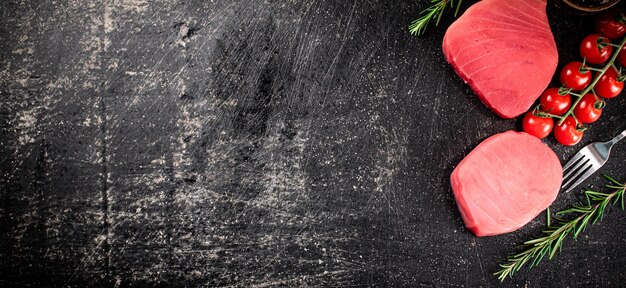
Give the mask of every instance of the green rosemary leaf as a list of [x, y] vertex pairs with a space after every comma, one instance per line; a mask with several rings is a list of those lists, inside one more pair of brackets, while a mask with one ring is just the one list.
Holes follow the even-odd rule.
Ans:
[[[538, 265], [538, 264], [550, 250], [550, 245], [547, 245], [541, 248], [538, 253], [537, 252], [533, 260], [530, 264], [530, 267], [534, 267], [534, 266]], [[521, 265], [518, 265], [518, 271], [520, 267], [521, 269]]]
[[[538, 243], [545, 242], [545, 241], [547, 237], [543, 237], [541, 238], [535, 239], [524, 242], [523, 244], [528, 245], [530, 245]], [[546, 232], [545, 230], [544, 232]]]
[[424, 10], [420, 13], [420, 17], [412, 22], [409, 26], [409, 30], [411, 34], [418, 35], [422, 35], [431, 21], [435, 20], [435, 25], [439, 24], [444, 13], [447, 8], [451, 7], [453, 8], [456, 4], [455, 17], [457, 15], [462, 2], [462, 0], [454, 1], [456, 0], [431, 0], [431, 6]]
[[570, 208], [556, 213], [558, 215], [570, 214], [575, 213], [588, 213], [589, 206], [588, 205], [586, 206], [574, 206]]
[[567, 233], [564, 233], [560, 235], [555, 242], [554, 246], [551, 251], [549, 257], [549, 259], [552, 259], [556, 252], [559, 251], [562, 244], [562, 242]]
[[598, 192], [592, 191], [587, 191], [585, 192], [589, 195], [600, 195], [605, 196], [605, 197], [610, 195], [610, 194]]
[[604, 177], [614, 184], [620, 186], [624, 185], [620, 183], [608, 175], [603, 175]]
[[590, 218], [592, 215], [593, 214], [588, 214], [584, 217], [583, 217], [582, 221], [578, 226], [573, 236], [575, 240], [579, 234], [584, 231], [585, 228], [588, 223]]
[[585, 197], [587, 200], [587, 205], [575, 205], [568, 209], [557, 212], [556, 215], [569, 215], [565, 218], [553, 217], [552, 222], [553, 226], [549, 226], [542, 232], [543, 236], [523, 242], [523, 244], [517, 247], [523, 250], [515, 254], [508, 256], [505, 264], [499, 265], [502, 269], [494, 273], [501, 282], [507, 277], [512, 277], [514, 273], [518, 272], [524, 265], [528, 264], [530, 268], [537, 266], [546, 255], [548, 259], [552, 259], [558, 251], [562, 250], [564, 240], [570, 234], [575, 240], [586, 228], [590, 223], [593, 224], [601, 220], [609, 204], [615, 205], [619, 200], [623, 211], [626, 191], [626, 185], [622, 184], [607, 176], [604, 176], [611, 182], [606, 188], [613, 189], [611, 193], [592, 191], [585, 191]]
[[458, 15], [459, 10], [461, 5], [462, 0], [459, 0], [456, 6], [457, 6], [455, 10], [454, 17], [457, 17]]

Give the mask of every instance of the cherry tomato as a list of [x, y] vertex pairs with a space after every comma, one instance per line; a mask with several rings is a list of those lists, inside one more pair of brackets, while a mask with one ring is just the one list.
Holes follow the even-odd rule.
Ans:
[[612, 39], [616, 39], [622, 36], [626, 33], [626, 23], [619, 20], [621, 15], [613, 13], [608, 13], [600, 16], [596, 19], [595, 24], [596, 32], [608, 38]]
[[604, 98], [613, 98], [620, 94], [624, 87], [624, 82], [620, 82], [618, 79], [618, 73], [612, 66], [602, 75], [594, 87], [594, 91], [600, 96]]
[[540, 103], [543, 110], [549, 113], [556, 115], [563, 115], [570, 108], [571, 104], [571, 97], [569, 94], [561, 95], [558, 88], [551, 87], [545, 90], [540, 97]]
[[580, 52], [581, 56], [585, 58], [587, 63], [596, 64], [601, 64], [607, 60], [608, 60], [611, 55], [612, 51], [612, 46], [608, 45], [601, 47], [599, 45], [600, 42], [610, 43], [609, 39], [598, 34], [592, 34], [584, 38], [580, 46]]
[[586, 88], [590, 83], [592, 78], [592, 74], [590, 71], [586, 71], [582, 69], [582, 62], [570, 62], [563, 67], [560, 73], [560, 79], [564, 86], [568, 88], [572, 88], [574, 90], [582, 90]]
[[554, 125], [554, 120], [550, 117], [545, 117], [534, 115], [533, 111], [527, 112], [522, 121], [523, 130], [527, 133], [532, 135], [541, 139], [549, 135], [552, 130]]
[[590, 93], [584, 95], [577, 105], [573, 110], [574, 114], [578, 120], [583, 123], [592, 123], [596, 121], [600, 117], [602, 113], [602, 109], [605, 105], [603, 100]]
[[553, 134], [556, 140], [560, 143], [567, 146], [572, 146], [580, 142], [584, 133], [582, 130], [578, 129], [576, 121], [572, 116], [568, 116], [561, 125], [557, 125], [554, 129]]

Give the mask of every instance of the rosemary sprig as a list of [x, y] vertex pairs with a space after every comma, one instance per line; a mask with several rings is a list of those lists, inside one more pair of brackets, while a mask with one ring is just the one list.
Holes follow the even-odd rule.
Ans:
[[435, 25], [438, 25], [444, 12], [448, 6], [453, 7], [456, 5], [456, 8], [454, 16], [456, 17], [462, 2], [462, 0], [431, 0], [431, 6], [424, 10], [420, 13], [420, 17], [412, 22], [409, 26], [409, 30], [411, 34], [418, 35], [423, 34], [430, 21], [436, 18], [436, 22]]
[[571, 234], [575, 240], [579, 234], [585, 230], [589, 223], [593, 224], [602, 219], [607, 206], [619, 202], [622, 210], [624, 210], [624, 196], [626, 188], [626, 184], [621, 184], [609, 176], [605, 176], [610, 182], [606, 187], [614, 191], [610, 193], [605, 193], [585, 190], [586, 205], [576, 205], [571, 208], [556, 213], [558, 217], [553, 217], [552, 222], [555, 226], [550, 226], [543, 232], [545, 236], [524, 242], [519, 248], [525, 249], [524, 250], [507, 258], [507, 263], [500, 265], [502, 269], [494, 274], [499, 280], [503, 281], [507, 276], [512, 277], [514, 273], [520, 270], [527, 262], [531, 268], [537, 265], [547, 254], [549, 259], [552, 259], [556, 252], [561, 250], [562, 244], [565, 237]]

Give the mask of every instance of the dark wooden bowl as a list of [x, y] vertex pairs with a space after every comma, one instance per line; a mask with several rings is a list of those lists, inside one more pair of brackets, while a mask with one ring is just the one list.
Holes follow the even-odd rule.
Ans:
[[556, 2], [558, 6], [583, 14], [593, 14], [605, 11], [615, 7], [622, 1], [620, 0], [557, 0]]

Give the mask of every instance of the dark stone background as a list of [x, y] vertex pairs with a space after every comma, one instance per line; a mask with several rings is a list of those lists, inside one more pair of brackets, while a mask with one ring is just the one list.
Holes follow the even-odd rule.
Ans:
[[[450, 17], [421, 39], [408, 35], [406, 27], [428, 1], [353, 0], [182, 1], [112, 0], [96, 1], [4, 0], [0, 4], [0, 286], [251, 286], [262, 287], [285, 286], [492, 287], [501, 285], [492, 274], [517, 243], [539, 234], [544, 224], [543, 215], [515, 233], [479, 239], [464, 229], [447, 180], [454, 166], [483, 138], [518, 127], [516, 120], [502, 120], [485, 108], [446, 63], [439, 47]], [[576, 242], [568, 238], [561, 254], [530, 271], [525, 269], [503, 287], [619, 287], [626, 281], [626, 216], [613, 208], [599, 225], [591, 226]], [[563, 63], [577, 59], [578, 42], [593, 29], [591, 19], [566, 13], [550, 5], [548, 11]], [[607, 140], [626, 128], [626, 96], [611, 100], [600, 121], [588, 131], [581, 145], [566, 149], [551, 139], [545, 140], [564, 161], [588, 142]], [[620, 143], [602, 172], [626, 182], [626, 144]], [[557, 198], [555, 209], [574, 203], [582, 195], [580, 190]], [[584, 184], [599, 188], [604, 182], [598, 174]]]

